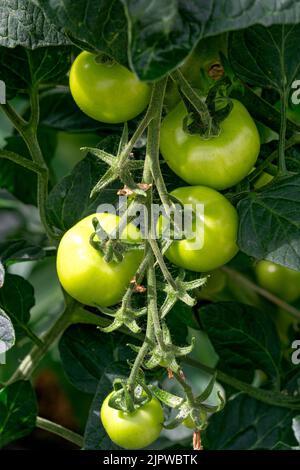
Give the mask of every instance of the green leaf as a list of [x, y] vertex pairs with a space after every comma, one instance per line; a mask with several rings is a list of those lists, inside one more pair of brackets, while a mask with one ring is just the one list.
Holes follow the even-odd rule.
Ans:
[[18, 262], [26, 261], [39, 260], [51, 255], [54, 254], [54, 250], [48, 249], [47, 250], [40, 246], [35, 245], [24, 239], [20, 239], [16, 240], [8, 240], [0, 243], [0, 259], [6, 266]]
[[100, 410], [103, 402], [106, 397], [113, 389], [113, 383], [116, 378], [127, 378], [129, 374], [129, 369], [123, 365], [125, 364], [111, 363], [103, 374], [98, 384], [97, 390], [92, 403], [89, 414], [85, 430], [84, 439], [84, 450], [119, 450], [120, 448], [111, 441], [107, 435], [102, 425], [100, 418]]
[[25, 436], [32, 432], [35, 427], [37, 412], [37, 405], [35, 396], [31, 383], [26, 381], [18, 381], [0, 390], [0, 448], [15, 440]]
[[[253, 118], [271, 129], [275, 132], [280, 133], [281, 117], [281, 112], [257, 94], [249, 87], [244, 87], [242, 92], [239, 90], [234, 90], [230, 96], [237, 99], [243, 103], [250, 114]], [[287, 119], [287, 135], [290, 136], [295, 132], [299, 132], [299, 126]]]
[[88, 132], [92, 132], [100, 129], [104, 131], [116, 131], [116, 126], [101, 123], [90, 118], [79, 109], [69, 92], [63, 92], [60, 90], [51, 90], [51, 92], [41, 96], [40, 105], [40, 124], [58, 130], [69, 132], [76, 132], [80, 133]]
[[[0, 188], [7, 190], [24, 203], [37, 205], [36, 174], [29, 170], [20, 166], [13, 162], [1, 159]], [[38, 133], [38, 137], [45, 160], [49, 163], [54, 155], [56, 144], [56, 137], [54, 132], [48, 129], [40, 129]], [[6, 140], [7, 143], [4, 149], [15, 152], [27, 158], [30, 158], [29, 152], [22, 138], [18, 135], [7, 137]]]
[[237, 76], [244, 81], [259, 86], [271, 88], [279, 91], [285, 88], [290, 88], [293, 81], [299, 72], [300, 62], [299, 64], [300, 44], [299, 39], [300, 29], [300, 25], [278, 25], [267, 28], [257, 25], [245, 30], [231, 33], [229, 43], [229, 58], [232, 66]]
[[[89, 154], [75, 166], [71, 173], [61, 180], [53, 189], [49, 195], [47, 205], [47, 212], [49, 223], [64, 232], [72, 226], [79, 220], [86, 216], [95, 212], [100, 203], [109, 203], [114, 204], [117, 200], [117, 196], [116, 192], [119, 187], [118, 183], [105, 190], [91, 198], [90, 195], [92, 189], [106, 170], [106, 166], [95, 156]], [[109, 144], [110, 148], [117, 144], [118, 140], [115, 136], [109, 136], [101, 142], [101, 147]]]
[[0, 290], [0, 306], [9, 316], [14, 326], [17, 339], [18, 339], [26, 335], [33, 337], [27, 325], [30, 318], [30, 311], [35, 302], [33, 288], [29, 282], [20, 276], [7, 273], [5, 277], [5, 281], [3, 286]]
[[73, 325], [65, 331], [60, 341], [59, 346], [60, 354], [64, 370], [71, 383], [80, 390], [86, 393], [95, 393], [98, 383], [107, 367], [115, 360], [118, 346], [127, 340], [122, 336], [117, 334], [109, 335], [102, 333], [94, 327], [79, 325]]
[[300, 174], [292, 176], [286, 177], [277, 180], [275, 186], [270, 186], [257, 193], [249, 193], [238, 205], [238, 210], [240, 221], [239, 225], [238, 244], [241, 250], [247, 254], [258, 259], [266, 259], [299, 271], [300, 269]]
[[280, 345], [278, 336], [273, 321], [267, 314], [252, 307], [234, 302], [218, 302], [204, 307], [200, 309], [200, 319], [219, 357], [218, 368], [244, 380], [252, 381], [255, 369], [261, 369], [277, 382], [279, 373], [278, 366], [280, 359]]
[[271, 0], [264, 2], [258, 0], [250, 1], [244, 0], [237, 2], [233, 0], [209, 0], [198, 2], [191, 0], [154, 0], [150, 2], [146, 0], [122, 0], [129, 20], [130, 40], [130, 63], [141, 79], [146, 80], [154, 80], [164, 75], [178, 66], [185, 58], [198, 41], [202, 38], [233, 30], [245, 28], [258, 23], [268, 26], [274, 23], [299, 23], [300, 5], [296, 0], [288, 2], [284, 4]]
[[41, 48], [31, 51], [19, 46], [14, 49], [0, 47], [0, 57], [1, 79], [5, 82], [8, 98], [11, 98], [23, 91], [28, 91], [34, 85], [55, 83], [65, 76], [69, 69], [71, 64], [70, 55], [71, 51], [71, 47], [51, 47]]
[[258, 450], [275, 448], [278, 443], [284, 443], [285, 446], [292, 446], [297, 444], [292, 429], [292, 419], [296, 412], [290, 411], [281, 407], [269, 406], [250, 397], [244, 394], [239, 394], [235, 398], [228, 401], [222, 412], [213, 415], [210, 419], [208, 428], [204, 433], [204, 448], [211, 450]]
[[19, 45], [32, 49], [43, 46], [62, 44], [66, 44], [67, 40], [65, 36], [58, 32], [54, 25], [46, 19], [41, 9], [30, 0], [1, 0], [0, 13], [1, 20], [0, 23], [0, 45], [9, 48], [13, 48]]
[[124, 10], [119, 0], [100, 0], [92, 2], [88, 0], [76, 0], [76, 9], [72, 0], [57, 0], [53, 3], [48, 0], [37, 0], [37, 2], [42, 9], [49, 20], [57, 25], [58, 28], [64, 30], [79, 47], [90, 50], [101, 51], [113, 57], [119, 62], [125, 65], [127, 64], [127, 23]]
[[167, 325], [170, 330], [172, 338], [175, 344], [184, 345], [186, 344], [186, 338], [188, 334], [188, 326], [193, 325], [197, 328], [197, 324], [194, 323], [193, 312], [192, 308], [180, 301], [178, 301], [168, 314], [166, 318]]
[[7, 314], [0, 308], [0, 354], [2, 354], [12, 348], [15, 342], [15, 334], [13, 326], [11, 321]]

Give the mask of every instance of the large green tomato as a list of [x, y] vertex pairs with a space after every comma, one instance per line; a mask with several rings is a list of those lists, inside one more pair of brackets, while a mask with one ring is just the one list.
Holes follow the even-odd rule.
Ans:
[[148, 103], [150, 98], [150, 87], [146, 83], [140, 82], [136, 75], [123, 66], [115, 62], [105, 61], [101, 61], [101, 57], [85, 51], [78, 55], [71, 67], [70, 76], [70, 87], [73, 98], [81, 110], [90, 117], [96, 120], [107, 123], [119, 123], [127, 121], [134, 118], [144, 110]]
[[[193, 223], [193, 230], [195, 230], [195, 237], [193, 238], [178, 240], [174, 240], [166, 252], [166, 257], [173, 263], [182, 268], [198, 272], [204, 272], [213, 270], [221, 266], [226, 263], [234, 257], [238, 250], [236, 242], [238, 225], [238, 218], [236, 210], [226, 198], [221, 194], [213, 189], [202, 186], [195, 186], [193, 187], [183, 187], [175, 189], [171, 194], [183, 204], [190, 204], [196, 214]], [[167, 220], [163, 218], [160, 230], [165, 230]], [[203, 212], [195, 210], [197, 203], [203, 207]]]
[[206, 284], [202, 287], [197, 290], [196, 294], [198, 299], [205, 298], [203, 299], [208, 298], [208, 299], [216, 294], [217, 294], [223, 290], [226, 284], [226, 275], [225, 273], [218, 269], [208, 273], [209, 275]]
[[260, 286], [288, 302], [292, 302], [300, 297], [300, 272], [291, 269], [265, 260], [261, 260], [256, 264], [255, 269], [258, 282]]
[[[143, 256], [142, 250], [131, 250], [126, 252], [122, 261], [118, 264], [116, 261], [106, 262], [102, 254], [90, 244], [90, 237], [94, 230], [92, 223], [92, 218], [97, 217], [106, 232], [110, 233], [114, 230], [118, 223], [119, 218], [113, 214], [103, 213], [91, 215], [83, 219], [66, 232], [60, 242], [57, 255], [57, 270], [59, 279], [63, 287], [67, 293], [78, 301], [86, 305], [95, 306], [110, 306], [119, 302], [136, 271], [140, 263]], [[140, 242], [140, 232], [133, 224], [129, 224], [123, 232], [122, 237], [130, 242]]]
[[126, 449], [141, 449], [153, 443], [159, 436], [161, 432], [164, 420], [164, 416], [162, 407], [159, 401], [153, 397], [149, 402], [142, 406], [132, 413], [126, 413], [120, 410], [117, 410], [109, 406], [109, 399], [113, 392], [107, 396], [102, 405], [101, 410], [101, 420], [104, 427], [111, 440], [116, 444]]
[[203, 185], [218, 189], [225, 189], [238, 183], [248, 174], [255, 164], [259, 153], [260, 145], [259, 133], [253, 120], [244, 106], [238, 100], [233, 100], [233, 107], [230, 113], [220, 125], [221, 130], [219, 135], [205, 140], [199, 135], [190, 135], [183, 130], [183, 121], [188, 112], [182, 101], [166, 116], [162, 123], [161, 129], [160, 146], [161, 152], [168, 165], [178, 176], [191, 185]]

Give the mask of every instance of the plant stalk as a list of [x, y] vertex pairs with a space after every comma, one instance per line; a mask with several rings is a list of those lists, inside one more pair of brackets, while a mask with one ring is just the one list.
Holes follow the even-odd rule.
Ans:
[[84, 440], [82, 436], [60, 425], [46, 419], [38, 416], [36, 420], [36, 426], [41, 429], [45, 430], [51, 433], [55, 434], [64, 439], [76, 445], [81, 448], [82, 448], [84, 444]]

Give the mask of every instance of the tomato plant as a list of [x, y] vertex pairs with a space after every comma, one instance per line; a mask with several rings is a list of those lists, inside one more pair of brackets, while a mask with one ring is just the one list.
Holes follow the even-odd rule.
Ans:
[[[206, 2], [159, 2], [95, 0], [91, 1], [1, 0], [0, 13], [0, 449], [106, 450], [113, 459], [115, 449], [171, 450], [262, 450], [299, 449], [299, 422], [300, 214], [299, 85], [300, 30], [298, 1], [272, 2], [267, 10], [258, 2]], [[84, 460], [87, 452], [80, 452], [75, 458]]]

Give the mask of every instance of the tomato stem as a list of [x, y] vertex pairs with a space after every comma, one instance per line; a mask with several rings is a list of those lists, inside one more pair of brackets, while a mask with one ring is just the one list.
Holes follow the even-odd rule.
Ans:
[[32, 374], [36, 369], [39, 363], [57, 338], [61, 335], [68, 326], [72, 324], [72, 317], [78, 308], [82, 308], [79, 303], [67, 297], [68, 301], [65, 309], [63, 313], [49, 329], [42, 339], [42, 345], [34, 345], [32, 349], [24, 359], [9, 380], [8, 383], [9, 384], [18, 380], [28, 380]]
[[[35, 85], [30, 91], [30, 97], [31, 115], [28, 122], [23, 119], [9, 104], [2, 105], [2, 109], [10, 120], [17, 131], [23, 139], [31, 156], [34, 165], [30, 164], [30, 160], [26, 167], [27, 168], [37, 173], [38, 182], [37, 187], [37, 200], [40, 217], [46, 233], [50, 241], [52, 242], [57, 239], [57, 237], [48, 224], [46, 212], [46, 203], [48, 195], [48, 189], [49, 171], [44, 159], [37, 137], [37, 132], [39, 120], [39, 98], [38, 89]], [[15, 158], [15, 163], [25, 166], [25, 159]]]
[[242, 274], [226, 266], [219, 268], [232, 278], [239, 283], [243, 284], [248, 287], [252, 290], [268, 300], [274, 304], [288, 312], [293, 316], [299, 320], [300, 316], [300, 310], [281, 299], [265, 289], [259, 286]]
[[66, 428], [59, 424], [57, 424], [44, 418], [38, 416], [36, 420], [36, 427], [57, 435], [66, 440], [76, 445], [81, 448], [82, 448], [84, 444], [84, 440], [82, 436]]

